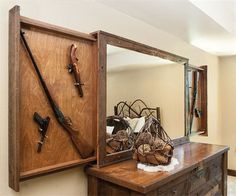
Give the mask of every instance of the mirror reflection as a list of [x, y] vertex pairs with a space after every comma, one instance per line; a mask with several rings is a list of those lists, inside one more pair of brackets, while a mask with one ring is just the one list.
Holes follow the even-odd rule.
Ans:
[[187, 79], [188, 95], [187, 100], [188, 106], [187, 117], [188, 127], [187, 131], [189, 136], [192, 135], [198, 134], [206, 135], [207, 133], [207, 95], [206, 91], [207, 87], [206, 85], [207, 78], [206, 80], [207, 74], [207, 67], [205, 66], [204, 66], [196, 68], [197, 67], [189, 67], [187, 71], [187, 75], [188, 81]]
[[141, 129], [145, 124], [148, 117], [152, 116], [158, 119], [167, 133], [172, 139], [184, 136], [185, 125], [184, 124], [184, 66], [180, 64], [154, 56], [147, 55], [142, 53], [110, 45], [107, 45], [107, 100], [106, 111], [107, 115], [106, 142], [106, 152], [109, 154], [121, 151], [128, 150], [132, 147], [132, 142], [129, 136], [132, 133], [138, 134]]

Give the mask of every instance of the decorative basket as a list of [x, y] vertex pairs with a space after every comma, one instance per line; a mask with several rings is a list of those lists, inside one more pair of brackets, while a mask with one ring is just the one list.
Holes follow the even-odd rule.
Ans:
[[160, 123], [157, 119], [153, 117], [149, 117], [142, 129], [140, 131], [136, 138], [134, 145], [134, 159], [142, 163], [156, 165], [165, 165], [169, 164], [173, 155], [173, 148], [174, 150], [173, 144], [170, 138], [163, 128], [160, 124]]
[[133, 139], [130, 133], [132, 132], [128, 122], [121, 117], [117, 116], [109, 116], [111, 117], [107, 117], [107, 125], [110, 126], [114, 126], [114, 130], [113, 130], [112, 134], [106, 134], [106, 151], [108, 154], [126, 150], [131, 149], [132, 149], [134, 139], [133, 141]]

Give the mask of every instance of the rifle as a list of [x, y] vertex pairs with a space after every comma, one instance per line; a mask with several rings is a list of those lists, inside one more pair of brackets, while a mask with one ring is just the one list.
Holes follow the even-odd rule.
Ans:
[[191, 132], [193, 124], [194, 112], [196, 108], [196, 103], [198, 91], [198, 87], [199, 75], [198, 71], [193, 71], [192, 80], [193, 81], [192, 84], [192, 102], [190, 110], [190, 132]]
[[20, 35], [25, 47], [28, 54], [29, 55], [42, 86], [47, 97], [50, 105], [58, 122], [64, 129], [69, 135], [74, 145], [78, 151], [82, 158], [87, 158], [91, 156], [94, 151], [94, 150], [86, 141], [82, 136], [79, 131], [72, 127], [72, 123], [69, 117], [65, 117], [53, 99], [42, 76], [35, 60], [27, 42], [24, 36], [24, 32], [20, 29]]
[[45, 119], [40, 116], [36, 111], [33, 116], [34, 121], [39, 125], [39, 132], [41, 136], [41, 138], [39, 142], [38, 143], [38, 147], [37, 152], [40, 153], [41, 151], [42, 146], [46, 137], [47, 137], [46, 134], [49, 124], [50, 120], [50, 117], [47, 116]]
[[70, 53], [70, 57], [71, 61], [69, 65], [67, 66], [68, 70], [69, 73], [74, 75], [75, 81], [74, 85], [78, 87], [78, 90], [80, 97], [83, 97], [83, 92], [82, 85], [83, 85], [81, 81], [80, 74], [79, 70], [77, 69], [78, 59], [78, 57], [77, 59], [75, 52], [76, 54], [77, 46], [74, 44], [71, 45]]

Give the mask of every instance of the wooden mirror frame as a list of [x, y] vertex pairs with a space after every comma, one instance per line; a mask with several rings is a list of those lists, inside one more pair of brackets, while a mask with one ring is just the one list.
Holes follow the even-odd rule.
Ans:
[[[190, 116], [191, 110], [189, 96], [188, 96], [185, 101], [188, 103], [186, 103], [189, 110], [189, 116], [187, 117], [186, 117], [188, 124], [187, 122], [186, 134], [184, 135], [190, 136], [195, 135], [208, 136], [208, 127], [207, 118], [208, 120], [207, 113], [208, 113], [207, 106], [207, 65], [199, 66], [197, 67], [192, 65], [188, 65], [188, 71], [192, 71], [200, 73], [199, 74], [198, 84], [197, 93], [197, 100], [200, 99], [200, 103], [199, 101], [198, 106], [200, 109], [201, 113], [201, 117], [199, 118], [198, 125], [198, 130], [192, 131]], [[187, 84], [189, 84], [189, 80], [191, 80], [187, 75], [186, 79], [187, 80]], [[189, 88], [191, 87], [187, 87], [187, 93], [190, 93]], [[200, 93], [199, 97], [198, 94], [198, 93]]]
[[[187, 79], [187, 75], [188, 59], [165, 51], [160, 50], [156, 48], [146, 45], [137, 42], [102, 31], [99, 31], [92, 34], [98, 39], [98, 75], [99, 73], [98, 80], [98, 93], [97, 91], [98, 99], [98, 136], [97, 159], [97, 163], [98, 167], [102, 167], [113, 163], [133, 158], [132, 157], [132, 150], [127, 150], [107, 155], [106, 150], [106, 144], [105, 140], [106, 136], [106, 99], [107, 91], [106, 87], [107, 87], [106, 83], [107, 77], [107, 44], [127, 49], [158, 57], [172, 61], [184, 65], [185, 88], [184, 92], [185, 96], [185, 129], [183, 135], [186, 135], [187, 126], [186, 115], [187, 117], [188, 106], [186, 100], [188, 93], [186, 86]], [[174, 143], [177, 144], [185, 142], [189, 138], [184, 136], [180, 138], [174, 139]]]

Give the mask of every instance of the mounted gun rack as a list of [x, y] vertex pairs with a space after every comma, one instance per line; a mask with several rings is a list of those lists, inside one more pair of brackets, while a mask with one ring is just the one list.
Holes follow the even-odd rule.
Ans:
[[[9, 186], [16, 191], [19, 191], [19, 182], [37, 176], [43, 175], [79, 165], [89, 163], [96, 161], [97, 116], [97, 110], [98, 106], [97, 99], [97, 79], [98, 75], [97, 54], [97, 40], [91, 35], [85, 34], [37, 21], [21, 16], [19, 6], [15, 6], [9, 12]], [[50, 92], [60, 108], [63, 112], [70, 117], [73, 122], [73, 126], [79, 130], [80, 134], [87, 143], [94, 148], [95, 152], [90, 157], [86, 158], [81, 157], [67, 133], [57, 121], [40, 82], [32, 63], [20, 37], [20, 30], [24, 31], [24, 35], [31, 49], [36, 61]], [[76, 52], [80, 73], [83, 79], [83, 97], [79, 96], [77, 87], [74, 84], [74, 78], [68, 73], [67, 66], [70, 62], [70, 50], [72, 44], [76, 44], [77, 48]], [[34, 122], [33, 115], [36, 111], [43, 116], [49, 116], [51, 120], [43, 146], [42, 151], [38, 154], [37, 149], [40, 136], [37, 123]]]

